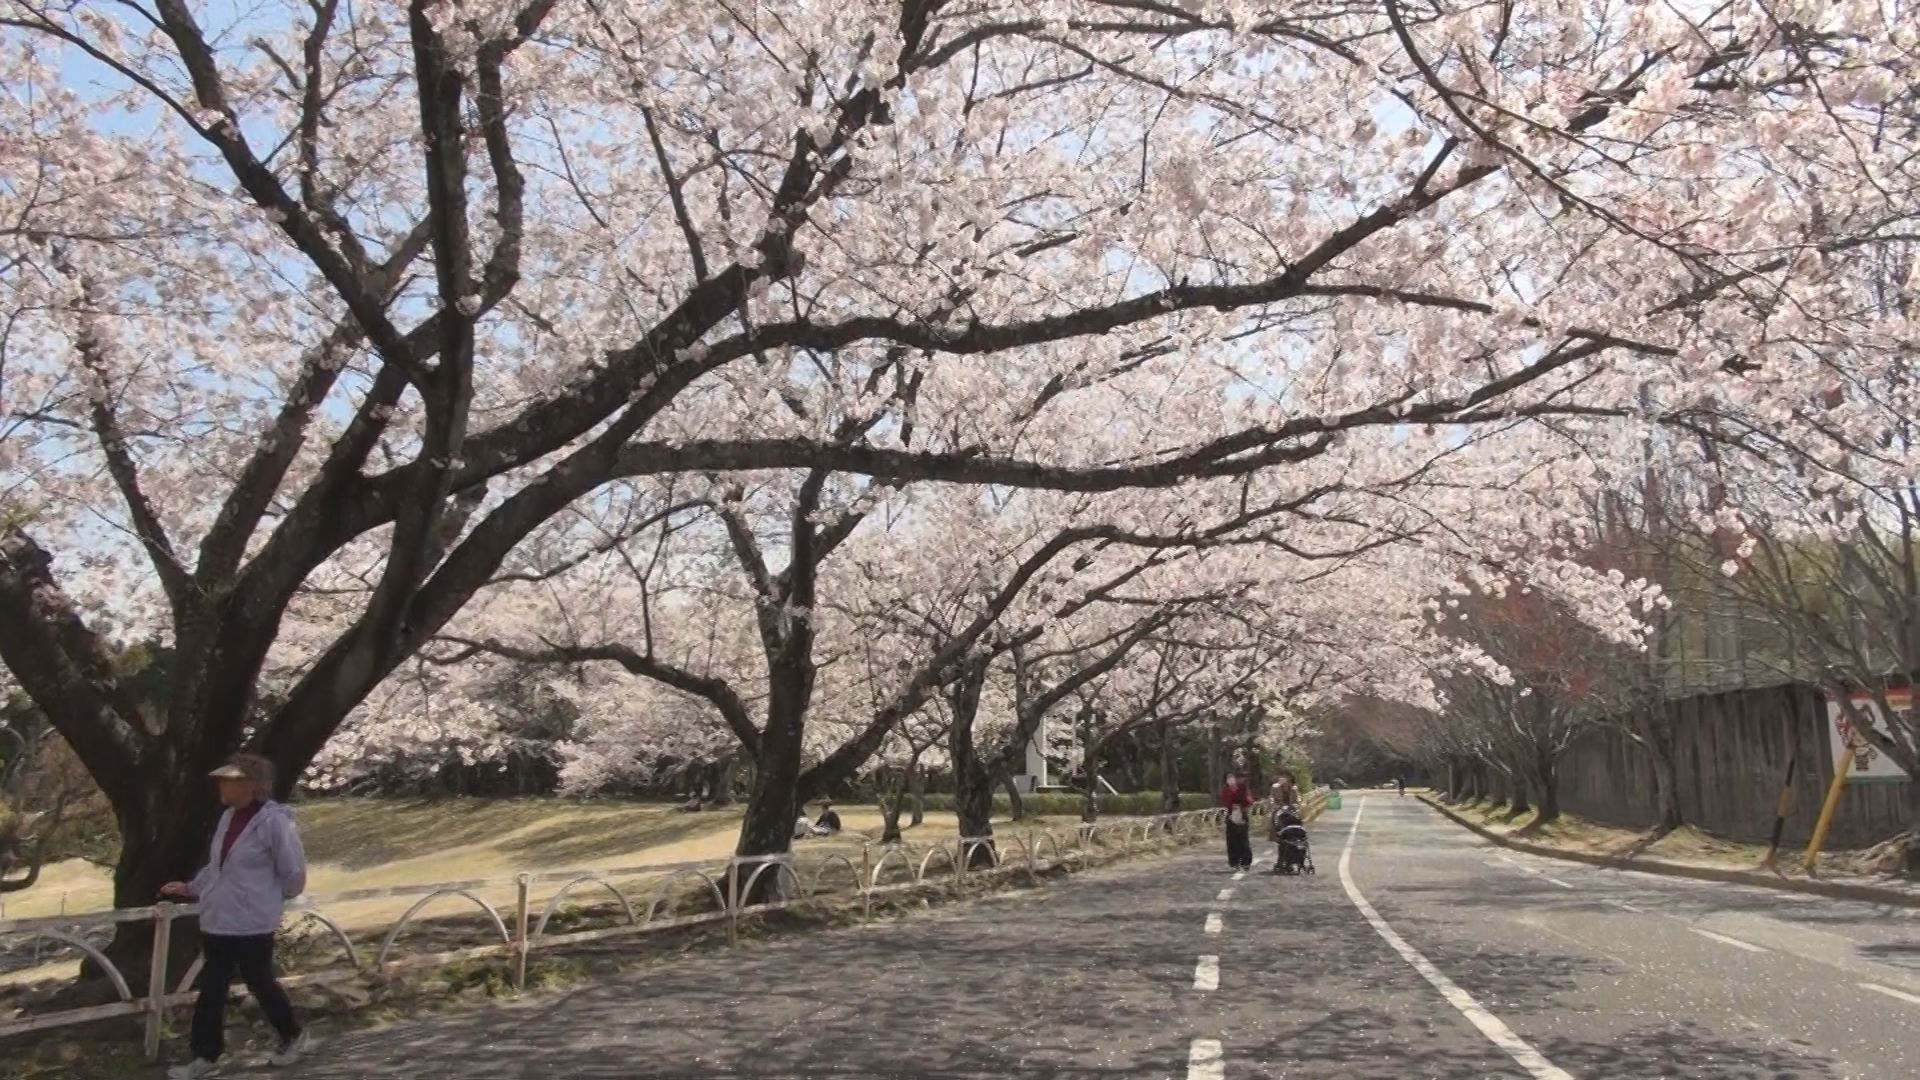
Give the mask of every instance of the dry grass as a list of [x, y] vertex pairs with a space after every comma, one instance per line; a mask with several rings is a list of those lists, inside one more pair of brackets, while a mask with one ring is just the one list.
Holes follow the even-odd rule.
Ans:
[[[739, 806], [684, 815], [663, 804], [545, 799], [490, 800], [472, 799], [409, 800], [356, 798], [306, 801], [296, 807], [310, 864], [309, 894], [319, 897], [348, 891], [478, 879], [510, 879], [519, 872], [588, 871], [674, 862], [723, 862], [735, 847], [742, 810]], [[99, 865], [73, 860], [47, 867], [37, 887], [6, 897], [5, 917], [16, 918], [104, 910], [111, 906], [111, 874]], [[418, 895], [324, 904], [325, 912], [362, 942], [391, 925], [419, 899]], [[800, 841], [795, 850], [813, 859], [840, 852], [857, 862], [862, 842], [880, 837], [884, 818], [875, 806], [840, 806], [846, 832], [840, 837]], [[474, 934], [476, 944], [495, 932], [488, 917], [465, 900], [445, 896], [423, 912], [447, 929]], [[949, 841], [958, 833], [954, 814], [929, 812], [921, 826], [905, 829], [904, 840], [917, 848]], [[77, 959], [0, 973], [0, 985], [40, 982], [77, 971]], [[510, 920], [516, 889], [505, 883], [476, 892]], [[618, 883], [631, 895], [644, 896], [657, 874], [622, 875]], [[1024, 823], [995, 822], [1002, 829], [1060, 827], [1073, 819], [1030, 819]], [[532, 895], [536, 916], [561, 883], [538, 885]], [[604, 899], [606, 893], [571, 893], [567, 901]]]
[[[319, 894], [451, 880], [509, 877], [519, 872], [601, 868], [648, 863], [723, 859], [733, 850], [741, 815], [740, 807], [684, 815], [660, 804], [544, 799], [489, 800], [471, 799], [407, 800], [358, 798], [305, 801], [296, 808], [310, 864], [309, 892]], [[106, 868], [77, 859], [45, 867], [39, 885], [5, 898], [5, 917], [20, 918], [103, 910], [111, 906], [111, 877]], [[805, 843], [805, 851], [858, 850], [861, 838], [878, 838], [883, 820], [877, 807], [841, 807], [847, 837]], [[909, 843], [941, 842], [954, 836], [957, 825], [953, 814], [929, 813], [923, 826], [905, 832]]]
[[[1515, 817], [1506, 807], [1484, 804], [1455, 804], [1448, 807], [1456, 813], [1500, 835], [1562, 849], [1618, 858], [1644, 857], [1672, 862], [1742, 869], [1760, 868], [1767, 852], [1767, 845], [1729, 840], [1686, 825], [1657, 838], [1650, 832], [1603, 824], [1565, 813], [1551, 823], [1539, 823], [1536, 811]], [[1870, 852], [1840, 850], [1822, 854], [1820, 865], [1828, 875], [1867, 875], [1880, 870]], [[1799, 867], [1798, 852], [1782, 851], [1780, 861], [1782, 869]]]

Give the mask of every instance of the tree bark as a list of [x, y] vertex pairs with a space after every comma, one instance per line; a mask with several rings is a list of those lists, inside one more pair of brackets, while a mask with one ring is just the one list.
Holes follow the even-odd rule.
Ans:
[[1097, 763], [1099, 746], [1092, 741], [1090, 729], [1083, 744], [1085, 751], [1084, 758], [1082, 798], [1083, 802], [1081, 818], [1084, 823], [1091, 823], [1097, 820], [1099, 812], [1097, 797], [1098, 797]]
[[[148, 785], [151, 803], [141, 808], [114, 808], [122, 843], [114, 870], [113, 907], [122, 908], [147, 906], [158, 900], [160, 887], [168, 882], [189, 880], [205, 861], [208, 845], [221, 813], [204, 776], [175, 777], [153, 777]], [[144, 993], [149, 977], [153, 944], [153, 924], [149, 919], [117, 923], [112, 939], [103, 951], [136, 993]], [[169, 985], [182, 976], [198, 951], [197, 919], [183, 919], [173, 923], [168, 971]], [[83, 964], [83, 977], [104, 975], [91, 960]]]
[[1558, 792], [1557, 754], [1550, 746], [1542, 745], [1539, 750], [1534, 776], [1535, 780], [1535, 805], [1537, 812], [1534, 824], [1543, 825], [1556, 819], [1561, 815]]
[[890, 791], [882, 788], [879, 792], [883, 814], [883, 832], [880, 843], [899, 843], [902, 838], [900, 820], [905, 804], [906, 772], [914, 767], [911, 764], [901, 771], [898, 781], [893, 784]]
[[718, 807], [731, 806], [735, 801], [733, 786], [734, 755], [729, 754], [706, 766], [706, 792], [708, 805]]
[[924, 825], [926, 806], [926, 780], [925, 769], [916, 765], [910, 769], [908, 784], [911, 801], [910, 827], [920, 827]]
[[1507, 802], [1509, 816], [1516, 817], [1531, 811], [1532, 807], [1529, 800], [1527, 785], [1522, 776], [1516, 773], [1507, 773], [1505, 779], [1510, 796]]
[[[760, 736], [752, 784], [735, 853], [743, 857], [789, 854], [799, 807], [804, 724], [814, 682], [810, 649], [789, 646], [774, 653], [769, 691], [765, 731]], [[750, 904], [781, 896], [790, 883], [783, 874], [769, 871], [761, 875], [746, 899]], [[788, 640], [804, 639], [810, 647], [810, 635], [795, 633]], [[752, 871], [742, 873], [743, 884]]]
[[1002, 764], [996, 764], [993, 771], [997, 782], [1008, 795], [1011, 821], [1020, 822], [1026, 820], [1027, 814], [1024, 804], [1024, 797], [1010, 769]]
[[966, 664], [944, 691], [952, 719], [948, 732], [949, 755], [955, 783], [955, 806], [960, 840], [988, 839], [988, 844], [972, 846], [968, 853], [968, 868], [987, 868], [993, 865], [991, 809], [993, 777], [977, 753], [974, 741], [974, 724], [988, 667], [986, 658], [981, 658]]
[[1159, 769], [1162, 812], [1169, 814], [1179, 811], [1179, 783], [1173, 749], [1172, 726], [1162, 721], [1159, 732]]
[[1221, 760], [1219, 734], [1216, 726], [1210, 724], [1207, 729], [1206, 762], [1208, 792], [1217, 792], [1225, 785]]

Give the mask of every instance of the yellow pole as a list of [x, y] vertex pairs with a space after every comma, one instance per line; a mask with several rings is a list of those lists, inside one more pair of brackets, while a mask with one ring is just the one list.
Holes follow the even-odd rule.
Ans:
[[1836, 766], [1835, 774], [1808, 846], [1803, 867], [1804, 872], [1810, 877], [1814, 876], [1818, 856], [1823, 845], [1855, 757], [1855, 747], [1850, 739]]

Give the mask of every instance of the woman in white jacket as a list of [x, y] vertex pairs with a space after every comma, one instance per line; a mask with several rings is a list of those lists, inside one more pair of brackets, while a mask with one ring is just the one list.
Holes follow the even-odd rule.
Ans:
[[197, 901], [204, 959], [190, 1037], [193, 1060], [170, 1071], [171, 1080], [197, 1080], [218, 1075], [224, 1047], [224, 1015], [232, 979], [237, 972], [280, 1037], [279, 1049], [269, 1058], [272, 1065], [292, 1065], [308, 1045], [273, 969], [273, 945], [287, 902], [305, 889], [306, 871], [304, 854], [291, 809], [271, 799], [274, 767], [265, 758], [242, 753], [209, 775], [218, 781], [220, 802], [226, 807], [213, 837], [206, 867], [189, 882], [170, 882], [161, 889], [164, 898]]

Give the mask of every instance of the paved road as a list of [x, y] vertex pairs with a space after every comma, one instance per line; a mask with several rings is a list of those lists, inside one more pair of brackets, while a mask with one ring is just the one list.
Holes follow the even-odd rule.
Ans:
[[608, 985], [335, 1039], [289, 1077], [307, 1080], [756, 1077], [1103, 1078], [1632, 1078], [1915, 1077], [1920, 1065], [1920, 920], [1906, 912], [1722, 886], [1703, 886], [1498, 853], [1409, 797], [1356, 796], [1315, 825], [1316, 877], [1233, 876], [1210, 851], [1109, 868], [1052, 886], [864, 929], [796, 938], [663, 965]]

